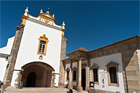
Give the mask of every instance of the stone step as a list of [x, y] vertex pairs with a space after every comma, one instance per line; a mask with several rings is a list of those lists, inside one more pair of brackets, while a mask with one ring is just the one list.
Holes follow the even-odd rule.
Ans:
[[[18, 89], [14, 87], [9, 87], [7, 88], [6, 89], [4, 93], [68, 93], [69, 89], [67, 88], [47, 88], [37, 87], [31, 88], [33, 87], [27, 88]], [[77, 92], [77, 91], [73, 89], [73, 93], [89, 93], [87, 91], [79, 92]]]

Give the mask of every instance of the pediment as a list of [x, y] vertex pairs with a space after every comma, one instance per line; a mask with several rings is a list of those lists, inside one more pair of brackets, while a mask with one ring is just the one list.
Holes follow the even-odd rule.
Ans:
[[115, 62], [111, 61], [105, 66], [109, 67], [107, 66], [118, 66], [119, 64]]
[[70, 71], [69, 67], [68, 69], [67, 67], [66, 71]]
[[95, 63], [91, 66], [91, 68], [89, 69], [99, 68], [99, 65]]
[[72, 70], [77, 70], [76, 66], [75, 68], [74, 66]]
[[50, 20], [54, 20], [55, 18], [51, 15], [48, 13], [40, 13], [39, 15], [45, 19], [48, 20], [49, 19]]

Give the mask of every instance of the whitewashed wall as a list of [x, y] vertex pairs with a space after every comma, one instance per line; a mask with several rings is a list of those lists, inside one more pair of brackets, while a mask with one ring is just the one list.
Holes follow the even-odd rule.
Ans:
[[14, 39], [14, 37], [10, 37], [12, 38], [9, 38], [6, 46], [2, 48], [0, 48], [0, 53], [6, 54], [10, 55], [10, 54], [12, 47]]
[[[77, 62], [75, 62], [72, 64], [72, 68], [76, 67], [77, 69]], [[77, 82], [72, 80], [72, 84], [73, 86], [77, 86]], [[78, 74], [76, 71], [76, 76]], [[72, 74], [73, 74], [73, 73], [72, 72]], [[73, 77], [73, 76], [72, 75], [72, 77]]]
[[[6, 68], [8, 61], [7, 62], [6, 57], [4, 57], [0, 56], [0, 80], [3, 81], [4, 76], [6, 69]], [[10, 37], [12, 38], [9, 38], [6, 46], [2, 48], [0, 48], [0, 53], [10, 55], [10, 54], [12, 47], [14, 39], [14, 37]]]
[[[113, 92], [119, 91], [121, 93], [125, 93], [124, 86], [123, 73], [122, 60], [121, 53], [117, 53], [117, 54], [110, 55], [96, 58], [94, 58], [90, 60], [90, 64], [91, 66], [95, 63], [99, 65], [100, 66], [99, 69], [99, 85], [97, 84], [95, 84], [95, 89], [105, 90], [110, 91], [115, 91]], [[108, 86], [108, 82], [107, 69], [105, 65], [109, 63], [111, 61], [113, 61], [119, 63], [118, 71], [119, 81], [119, 87], [115, 86]], [[105, 73], [105, 76], [101, 76], [102, 73]], [[102, 80], [103, 78], [105, 83], [103, 85]], [[104, 88], [101, 86], [104, 85]], [[90, 77], [91, 79], [91, 75], [90, 73]]]
[[[57, 30], [46, 26], [44, 26], [40, 24], [33, 22], [29, 20], [27, 20], [26, 23], [23, 34], [21, 41], [20, 47], [19, 50], [17, 57], [15, 68], [16, 69], [21, 69], [21, 67], [28, 63], [36, 61], [43, 62], [47, 63], [48, 64], [54, 68], [55, 69], [55, 73], [59, 73], [60, 58], [61, 46], [62, 31]], [[41, 60], [39, 59], [39, 55], [37, 53], [39, 40], [37, 39], [41, 37], [39, 36], [43, 36], [45, 34], [49, 41], [47, 47], [47, 49], [46, 56], [43, 55], [43, 59]], [[11, 85], [14, 86], [15, 80], [17, 77], [17, 72], [14, 72]], [[56, 85], [54, 86], [58, 86], [58, 77], [57, 75], [55, 81]]]
[[68, 83], [67, 78], [66, 80], [67, 76], [67, 72], [66, 69], [70, 69], [70, 64], [66, 64], [65, 67], [65, 80], [64, 84], [67, 85]]
[[7, 62], [5, 57], [0, 57], [0, 80], [3, 81], [4, 76], [6, 68], [8, 61]]
[[76, 67], [77, 69], [77, 62], [75, 62], [72, 64], [72, 68]]
[[[69, 68], [70, 70], [70, 64], [66, 64], [65, 73], [65, 82], [63, 83], [68, 84], [68, 83], [67, 79], [66, 81], [67, 73], [66, 69]], [[72, 68], [76, 67], [77, 69], [77, 64], [78, 66], [77, 62], [73, 62], [72, 64]], [[72, 81], [72, 85], [75, 86], [77, 86], [77, 82], [76, 81]], [[73, 75], [73, 73], [71, 74]], [[76, 74], [78, 74], [77, 72]], [[72, 76], [72, 77], [73, 77], [74, 76]]]

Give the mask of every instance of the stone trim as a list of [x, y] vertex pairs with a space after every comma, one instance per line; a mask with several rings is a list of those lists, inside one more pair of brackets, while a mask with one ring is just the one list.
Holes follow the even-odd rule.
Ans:
[[11, 55], [8, 54], [0, 53], [0, 57], [9, 57]]
[[46, 26], [57, 30], [62, 31], [62, 28], [56, 27], [52, 25], [45, 23], [35, 19], [29, 17], [27, 20], [40, 24], [44, 26]]
[[10, 86], [11, 84], [13, 74], [15, 65], [16, 63], [16, 61], [19, 49], [22, 37], [24, 30], [24, 26], [22, 23], [21, 25], [16, 27], [17, 29], [14, 40], [10, 55], [8, 59], [8, 65], [9, 63], [8, 69], [7, 67], [5, 74], [3, 82], [4, 80], [4, 84], [7, 84], [7, 86]]
[[[115, 62], [111, 62], [113, 61], [110, 62], [106, 65], [107, 69], [108, 82], [108, 85], [111, 86], [115, 86], [119, 87], [119, 83], [118, 70], [118, 66], [119, 64]], [[110, 75], [109, 70], [110, 67], [115, 67], [116, 68], [117, 78], [117, 83], [111, 83]]]
[[63, 36], [62, 35], [61, 44], [61, 51], [60, 60], [59, 73], [59, 77], [58, 86], [61, 87], [65, 87], [65, 83], [64, 85], [65, 79], [65, 64], [66, 66], [65, 62], [62, 61], [65, 59], [66, 59], [66, 51], [67, 39]]
[[[94, 83], [99, 85], [99, 66], [98, 65], [94, 63], [90, 68], [91, 72], [92, 80]], [[97, 74], [98, 72], [98, 82], [95, 82], [94, 79], [94, 74], [93, 69], [97, 69], [98, 70]]]
[[90, 69], [99, 68], [99, 65], [95, 63], [90, 67]]
[[70, 71], [69, 67], [68, 69], [67, 67], [66, 71]]
[[121, 93], [118, 91], [114, 92], [110, 91], [97, 89], [91, 88], [89, 89], [89, 93]]
[[[124, 46], [122, 45], [129, 43], [134, 43], [133, 40], [134, 42], [136, 38], [137, 40], [138, 38], [137, 43], [139, 43], [140, 36], [136, 35], [136, 36], [131, 37], [127, 39], [122, 40], [117, 42], [103, 47], [90, 51], [91, 52], [97, 52], [102, 51], [108, 48], [117, 48], [116, 44], [117, 45], [120, 46]], [[136, 47], [139, 48], [139, 45]], [[125, 43], [124, 44], [124, 42], [125, 42]]]

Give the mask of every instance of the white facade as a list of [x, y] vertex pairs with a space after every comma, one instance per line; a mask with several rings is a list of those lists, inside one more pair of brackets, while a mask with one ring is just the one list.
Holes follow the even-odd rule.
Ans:
[[14, 37], [10, 38], [9, 37], [7, 44], [8, 45], [2, 48], [0, 48], [0, 53], [4, 55], [2, 56], [1, 54], [0, 59], [0, 80], [3, 81], [4, 76], [6, 67], [8, 62], [8, 58], [7, 60], [8, 56], [8, 54], [9, 56], [12, 48], [12, 47], [14, 39]]
[[[115, 92], [118, 91], [121, 93], [125, 93], [124, 86], [123, 73], [122, 60], [121, 53], [116, 53], [118, 54], [107, 55], [109, 56], [104, 56], [96, 58], [90, 60], [90, 65], [91, 67], [94, 63], [98, 65], [99, 67], [99, 84], [95, 84], [94, 88], [95, 86], [95, 89], [97, 89], [111, 91]], [[110, 62], [112, 61], [115, 62], [119, 64], [118, 69], [118, 74], [119, 86], [109, 86], [108, 83], [107, 69], [106, 65]], [[104, 79], [104, 83], [103, 85], [102, 79]], [[90, 73], [90, 80], [92, 76], [91, 75]]]
[[[28, 63], [37, 61], [42, 62], [44, 62], [48, 64], [54, 68], [55, 69], [55, 73], [59, 73], [60, 56], [61, 46], [61, 44], [62, 32], [55, 29], [40, 25], [40, 24], [32, 22], [32, 21], [27, 20], [26, 23], [24, 30], [23, 36], [21, 42], [18, 54], [16, 63], [15, 68], [16, 69], [21, 69], [21, 67]], [[45, 34], [49, 41], [47, 47], [47, 49], [46, 56], [43, 56], [43, 58], [41, 61], [39, 58], [40, 55], [37, 54], [38, 49], [38, 45], [40, 36], [43, 36]], [[14, 85], [15, 80], [17, 76], [17, 72], [14, 72], [14, 73], [12, 81], [12, 85]], [[57, 86], [58, 84], [58, 78], [55, 79], [56, 85]]]
[[[65, 27], [64, 26], [65, 26], [64, 21], [62, 25], [62, 26], [56, 25], [54, 21], [54, 15], [52, 16], [48, 13], [50, 12], [44, 13], [42, 13], [41, 16], [37, 17], [37, 18], [32, 16], [28, 14], [28, 8], [26, 8], [24, 16], [27, 17], [29, 17], [25, 20], [24, 18], [22, 24], [25, 24], [23, 34], [22, 36], [20, 45], [16, 61], [15, 68], [13, 69], [20, 70], [25, 65], [32, 62], [42, 62], [47, 64], [51, 66], [55, 71], [55, 73], [59, 73], [60, 57], [61, 51], [61, 47], [62, 31]], [[41, 54], [38, 54], [39, 44], [39, 38], [44, 35], [48, 38], [48, 42], [49, 41], [47, 45], [46, 55], [42, 55], [43, 57], [43, 59], [41, 59], [39, 58]], [[0, 80], [3, 80], [6, 68], [7, 62], [4, 57], [0, 57]], [[0, 49], [0, 53], [2, 53], [10, 55], [10, 54], [12, 47], [14, 39], [14, 37], [8, 40], [8, 43], [6, 47]], [[18, 76], [18, 71], [14, 71], [14, 73], [12, 79], [11, 86], [15, 86], [16, 81], [15, 81]], [[55, 77], [55, 85], [53, 86], [58, 86], [58, 74], [56, 74]], [[49, 20], [45, 19], [43, 18], [48, 18]], [[50, 20], [51, 18], [53, 20]], [[40, 19], [41, 17], [41, 21]]]
[[[121, 53], [116, 53], [118, 54], [115, 54], [104, 56], [91, 59], [90, 60], [90, 66], [92, 67], [93, 64], [95, 64], [99, 66], [98, 79], [99, 84], [96, 84], [95, 82], [94, 88], [97, 89], [107, 91], [117, 92], [117, 91], [121, 93], [125, 93], [124, 84], [123, 70], [122, 61]], [[118, 64], [119, 64], [118, 67], [118, 77], [119, 83], [118, 81], [119, 86], [109, 85], [108, 84], [108, 78], [109, 78], [107, 74], [107, 69], [106, 65], [110, 62], [114, 62]], [[70, 69], [70, 63], [67, 63], [65, 67], [65, 83], [67, 86], [68, 82], [66, 79], [67, 77], [67, 69]], [[77, 62], [73, 62], [72, 64], [72, 68], [76, 67], [77, 69], [78, 67], [78, 60]], [[92, 77], [93, 73], [92, 75], [93, 72], [91, 70], [93, 69], [91, 69], [89, 75], [90, 73], [89, 80], [90, 81], [92, 81], [93, 75]], [[72, 85], [74, 86], [77, 86], [77, 81], [72, 81]], [[87, 64], [87, 60], [83, 60], [82, 63], [83, 64]], [[104, 84], [102, 81], [104, 78]], [[75, 74], [78, 75], [78, 74], [79, 73]]]

